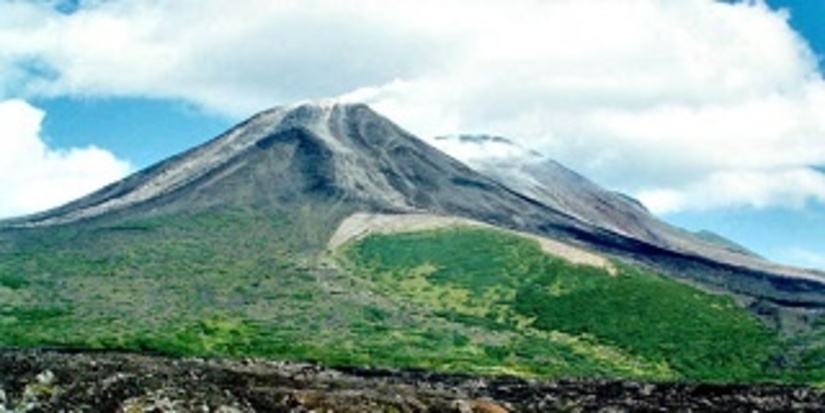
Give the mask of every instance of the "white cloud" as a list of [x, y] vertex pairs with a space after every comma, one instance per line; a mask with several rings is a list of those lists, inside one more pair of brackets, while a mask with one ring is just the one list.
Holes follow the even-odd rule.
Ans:
[[217, 0], [144, 1], [124, 0], [100, 3], [67, 17], [31, 2], [0, 2], [0, 96], [89, 95], [130, 95], [183, 98], [212, 110], [239, 116], [273, 105], [299, 99], [336, 95], [368, 102], [414, 132], [426, 136], [477, 131], [504, 136], [556, 159], [606, 185], [639, 196], [658, 212], [742, 206], [795, 206], [811, 200], [822, 201], [822, 179], [809, 166], [825, 164], [825, 86], [814, 56], [802, 39], [788, 27], [786, 14], [774, 12], [759, 1], [735, 4], [698, 0], [667, 2], [652, 0], [530, 0], [465, 2], [457, 0], [399, 0], [390, 5], [381, 1], [286, 0], [282, 1], [248, 0], [241, 4]]
[[779, 258], [788, 262], [792, 262], [796, 265], [803, 267], [817, 269], [825, 272], [825, 254], [813, 251], [803, 248], [791, 248], [783, 251], [779, 254]]
[[[540, 22], [532, 26], [528, 20], [500, 28], [510, 34], [491, 31], [485, 41], [495, 58], [479, 57], [447, 78], [390, 84], [386, 89], [372, 88], [371, 101], [404, 124], [426, 125], [427, 118], [436, 120], [429, 124], [438, 133], [478, 129], [518, 140], [609, 186], [639, 196], [655, 212], [750, 206], [796, 207], [809, 200], [824, 201], [821, 176], [808, 167], [825, 162], [825, 87], [811, 52], [788, 26], [785, 17], [760, 4], [729, 5], [700, 1], [676, 2], [560, 2], [550, 2], [535, 13]], [[526, 39], [543, 39], [521, 44]]]
[[183, 98], [221, 112], [242, 116], [278, 103], [340, 94], [368, 84], [380, 84], [398, 77], [419, 76], [420, 61], [435, 62], [435, 56], [445, 52], [449, 41], [412, 29], [414, 22], [399, 24], [400, 15], [384, 20], [385, 4], [376, 2], [298, 1], [246, 0], [242, 5], [221, 0], [148, 2], [127, 0], [104, 2], [66, 17], [39, 3], [0, 3], [0, 60], [9, 71], [35, 65], [44, 76], [29, 75], [5, 88], [26, 95], [59, 95], [63, 94], [124, 95]]
[[40, 110], [21, 100], [0, 101], [0, 190], [0, 217], [9, 217], [38, 211], [57, 206], [97, 189], [110, 182], [122, 177], [132, 169], [129, 164], [118, 159], [110, 153], [96, 147], [61, 149], [49, 148], [40, 135], [40, 126], [45, 114]]
[[757, 208], [767, 208], [780, 204], [785, 207], [803, 209], [811, 200], [825, 204], [825, 175], [807, 168], [793, 168], [773, 171], [753, 170], [734, 170], [719, 172], [714, 172], [700, 180], [678, 189], [661, 189], [640, 191], [637, 195], [641, 201], [656, 213], [665, 214], [688, 210], [705, 210], [718, 208], [751, 206]]

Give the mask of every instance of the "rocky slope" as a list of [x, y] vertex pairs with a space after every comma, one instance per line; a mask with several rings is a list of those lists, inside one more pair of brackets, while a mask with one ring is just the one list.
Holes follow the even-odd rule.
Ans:
[[762, 259], [735, 243], [709, 232], [692, 233], [670, 225], [656, 218], [638, 201], [624, 194], [605, 189], [555, 161], [534, 151], [527, 150], [505, 138], [483, 135], [438, 136], [434, 143], [482, 173], [521, 193], [590, 224], [668, 250], [703, 257], [741, 267], [802, 277], [817, 277], [816, 273], [789, 267], [776, 265]]
[[825, 403], [825, 391], [799, 387], [763, 385], [755, 386], [676, 383], [647, 383], [598, 379], [547, 381], [499, 377], [477, 377], [428, 373], [423, 371], [385, 370], [361, 368], [326, 368], [311, 364], [254, 360], [171, 359], [158, 356], [115, 353], [72, 353], [45, 351], [7, 351], [0, 352], [0, 412], [36, 412], [59, 411], [86, 412], [309, 412], [471, 412], [486, 413], [517, 412], [597, 412], [650, 411], [755, 412], [820, 411]]

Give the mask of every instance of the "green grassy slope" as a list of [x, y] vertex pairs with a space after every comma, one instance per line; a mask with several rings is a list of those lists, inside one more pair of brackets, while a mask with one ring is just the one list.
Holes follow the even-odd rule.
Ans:
[[[245, 211], [223, 212], [141, 220], [105, 227], [80, 228], [68, 227], [18, 234], [0, 246], [0, 346], [65, 346], [70, 347], [144, 350], [193, 355], [259, 356], [322, 361], [326, 363], [437, 368], [464, 371], [498, 371], [498, 359], [486, 357], [485, 348], [510, 338], [506, 333], [489, 334], [487, 330], [435, 317], [430, 311], [404, 305], [368, 289], [362, 282], [330, 267], [317, 257], [319, 240], [304, 240], [309, 221], [302, 211], [279, 215], [250, 215]], [[317, 238], [323, 239], [331, 229], [318, 230]]]
[[[443, 316], [467, 320], [525, 334], [561, 332], [586, 342], [600, 345], [670, 372], [672, 377], [705, 380], [749, 380], [763, 377], [771, 354], [776, 350], [779, 341], [754, 318], [728, 298], [709, 294], [656, 275], [623, 266], [615, 277], [598, 268], [571, 265], [542, 253], [535, 242], [497, 231], [463, 229], [419, 233], [373, 236], [351, 247], [347, 255], [380, 290], [440, 310]], [[519, 357], [520, 348], [504, 348], [510, 357]], [[654, 373], [641, 368], [640, 373]]]
[[[69, 227], [0, 236], [0, 346], [56, 346], [157, 351], [188, 355], [249, 356], [310, 360], [333, 364], [434, 368], [439, 370], [550, 376], [608, 376], [664, 379], [741, 380], [782, 378], [765, 369], [781, 342], [727, 298], [709, 295], [658, 276], [623, 267], [616, 277], [597, 269], [571, 265], [543, 254], [534, 242], [498, 231], [469, 229], [373, 236], [347, 246], [332, 259], [320, 248], [332, 228], [312, 228], [312, 210], [266, 215], [239, 211], [221, 211], [166, 218], [143, 219], [111, 226]], [[797, 344], [794, 363], [813, 358], [808, 347]], [[812, 360], [805, 380], [821, 379], [821, 372]]]

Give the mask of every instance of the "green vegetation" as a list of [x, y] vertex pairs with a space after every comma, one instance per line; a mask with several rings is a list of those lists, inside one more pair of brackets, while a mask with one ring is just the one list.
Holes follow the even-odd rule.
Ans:
[[[656, 275], [622, 266], [615, 277], [598, 268], [574, 265], [543, 254], [536, 242], [498, 231], [461, 229], [404, 234], [372, 236], [351, 247], [347, 255], [370, 281], [381, 291], [442, 311], [442, 316], [491, 329], [513, 331], [521, 334], [562, 333], [579, 340], [581, 346], [600, 345], [639, 363], [648, 363], [636, 373], [657, 375], [664, 371], [672, 373], [671, 378], [728, 381], [756, 380], [764, 377], [768, 362], [779, 340], [748, 313], [726, 297], [712, 295]], [[511, 354], [520, 353], [520, 348], [509, 348]]]
[[781, 354], [777, 354], [777, 364], [793, 367], [781, 372], [783, 379], [790, 381], [816, 384], [821, 387], [825, 387], [825, 316], [820, 316], [815, 325], [815, 329], [809, 333], [790, 338], [785, 345]]
[[0, 278], [0, 288], [4, 287], [13, 290], [18, 290], [27, 285], [29, 285], [25, 278], [19, 275], [6, 275]]
[[[506, 332], [492, 333], [479, 327], [435, 316], [431, 310], [402, 302], [372, 290], [360, 280], [332, 267], [300, 235], [303, 210], [295, 214], [251, 216], [245, 211], [226, 211], [168, 218], [154, 218], [112, 226], [72, 227], [17, 233], [11, 247], [0, 250], [0, 346], [52, 346], [149, 351], [188, 355], [251, 356], [322, 361], [331, 364], [370, 365], [430, 368], [488, 373], [522, 373], [502, 366], [497, 349], [521, 340], [535, 347], [531, 356], [538, 362], [546, 355], [540, 340]], [[570, 354], [566, 357], [588, 364], [587, 355]]]
[[[538, 376], [610, 376], [658, 379], [744, 380], [789, 379], [769, 369], [780, 341], [728, 298], [708, 294], [659, 276], [624, 267], [614, 276], [593, 267], [572, 265], [544, 254], [533, 241], [499, 231], [468, 229], [372, 236], [345, 247], [332, 258], [324, 254], [322, 241], [331, 229], [306, 223], [315, 212], [304, 210], [266, 215], [224, 210], [168, 218], [158, 217], [133, 221], [0, 234], [0, 346], [57, 346], [161, 352], [180, 355], [248, 356], [319, 361], [334, 365], [370, 365], [392, 367], [421, 367], [447, 371]], [[802, 345], [789, 362], [808, 368], [792, 380], [824, 381], [821, 347]]]

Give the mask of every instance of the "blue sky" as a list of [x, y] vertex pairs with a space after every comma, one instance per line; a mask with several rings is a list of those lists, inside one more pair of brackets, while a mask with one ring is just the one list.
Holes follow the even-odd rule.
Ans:
[[33, 104], [48, 113], [42, 124], [44, 137], [53, 147], [82, 147], [90, 145], [103, 146], [119, 157], [127, 160], [137, 168], [143, 168], [201, 143], [225, 131], [237, 121], [234, 117], [206, 114], [183, 101], [134, 98], [111, 98], [97, 99], [62, 97], [33, 100]]
[[820, 0], [768, 0], [767, 2], [773, 9], [784, 9], [790, 11], [790, 24], [796, 31], [802, 35], [812, 48], [820, 57], [820, 68], [825, 67], [825, 59], [821, 58], [825, 55], [825, 2]]
[[711, 229], [775, 261], [825, 269], [825, 84], [825, 1], [797, 0], [715, 3], [707, 0], [602, 2], [585, 0], [474, 2], [472, 8], [460, 0], [379, 2], [367, 0], [306, 2], [249, 0], [240, 5], [218, 0], [140, 1], [134, 0], [0, 1], [0, 217], [29, 213], [65, 202], [215, 136], [255, 112], [278, 104], [328, 97], [364, 101], [423, 138], [449, 133], [482, 132], [502, 135], [556, 159], [608, 187], [636, 196], [664, 219], [690, 229]]

